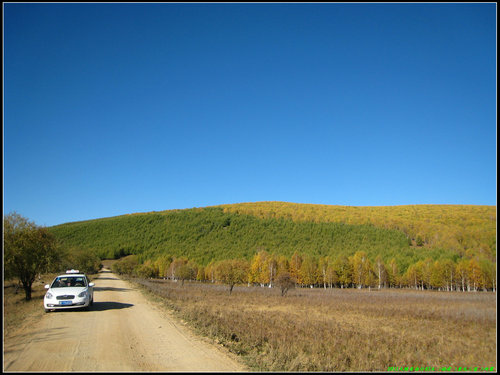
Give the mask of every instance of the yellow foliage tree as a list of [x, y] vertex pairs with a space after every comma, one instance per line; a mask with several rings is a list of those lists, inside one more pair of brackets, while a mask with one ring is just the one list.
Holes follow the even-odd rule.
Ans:
[[462, 291], [465, 292], [466, 290], [466, 285], [469, 291], [470, 289], [470, 285], [468, 277], [469, 261], [468, 259], [461, 259], [456, 266], [455, 272], [459, 281], [461, 284]]
[[319, 282], [318, 262], [313, 256], [306, 255], [303, 260], [299, 272], [303, 285], [308, 285], [312, 287]]
[[469, 261], [468, 270], [468, 279], [469, 279], [473, 289], [473, 291], [477, 291], [482, 285], [483, 277], [480, 266], [478, 262], [475, 258], [474, 258]]
[[290, 273], [293, 278], [301, 285], [302, 281], [300, 274], [300, 269], [302, 265], [302, 260], [303, 262], [302, 256], [296, 251], [295, 251], [291, 258], [290, 265]]
[[224, 260], [217, 263], [215, 272], [218, 280], [229, 286], [229, 294], [231, 294], [234, 286], [237, 284], [244, 283], [248, 278], [248, 274], [249, 266], [247, 261], [242, 259], [232, 259], [228, 260]]

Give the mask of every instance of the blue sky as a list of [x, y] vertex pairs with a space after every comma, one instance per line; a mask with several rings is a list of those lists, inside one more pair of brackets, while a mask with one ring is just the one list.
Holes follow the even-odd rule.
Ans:
[[130, 213], [244, 202], [275, 201], [360, 206], [419, 204], [463, 204], [496, 205], [496, 4], [328, 4], [138, 4], [28, 4], [4, 3], [4, 143], [4, 214], [15, 211], [42, 226]]

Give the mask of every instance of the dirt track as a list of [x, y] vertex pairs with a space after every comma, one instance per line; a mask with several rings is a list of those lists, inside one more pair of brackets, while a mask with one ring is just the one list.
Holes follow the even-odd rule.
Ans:
[[44, 315], [39, 324], [18, 330], [9, 337], [4, 337], [4, 371], [208, 371], [219, 372], [246, 371], [246, 369], [225, 352], [201, 339], [195, 337], [184, 327], [165, 312], [156, 307], [128, 282], [119, 279], [107, 270], [103, 270], [95, 280], [94, 305], [90, 311], [68, 310], [52, 312]]

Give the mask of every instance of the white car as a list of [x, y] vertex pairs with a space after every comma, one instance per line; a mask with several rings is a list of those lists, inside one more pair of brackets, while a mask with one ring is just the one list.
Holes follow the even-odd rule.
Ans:
[[93, 304], [93, 288], [95, 284], [91, 282], [85, 274], [81, 273], [77, 270], [69, 270], [65, 274], [57, 276], [51, 284], [44, 285], [47, 291], [44, 297], [44, 304], [45, 312], [56, 309], [81, 308], [88, 309], [89, 306]]

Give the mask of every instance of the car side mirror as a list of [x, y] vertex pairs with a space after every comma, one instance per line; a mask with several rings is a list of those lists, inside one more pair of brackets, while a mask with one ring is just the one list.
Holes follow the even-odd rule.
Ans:
[[50, 286], [48, 283], [46, 286], [45, 284], [45, 289], [49, 289], [50, 287]]
[[89, 282], [89, 287], [93, 287], [95, 285], [92, 281], [90, 284]]

